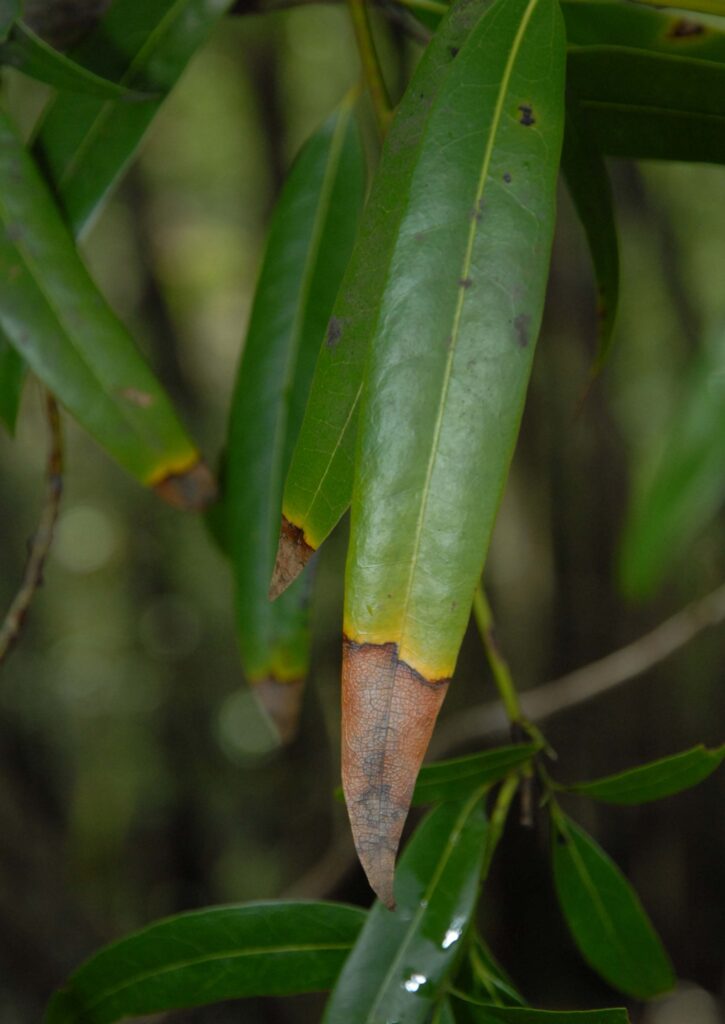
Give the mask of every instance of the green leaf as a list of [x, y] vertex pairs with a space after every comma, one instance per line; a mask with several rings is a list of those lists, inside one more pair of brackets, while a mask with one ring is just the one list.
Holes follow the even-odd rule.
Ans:
[[285, 740], [293, 733], [309, 656], [309, 580], [301, 579], [274, 604], [266, 597], [275, 556], [283, 481], [299, 428], [320, 344], [354, 239], [364, 186], [364, 157], [349, 101], [305, 145], [290, 173], [274, 213], [231, 408], [223, 483], [224, 546], [231, 558], [235, 577], [237, 630], [246, 674]]
[[709, 750], [700, 745], [689, 750], [619, 773], [596, 780], [568, 785], [566, 789], [604, 802], [629, 805], [660, 799], [680, 792], [696, 785], [715, 771], [725, 758], [725, 744], [716, 750]]
[[155, 923], [103, 949], [86, 962], [50, 1001], [44, 1024], [108, 1024], [126, 1018], [180, 1008], [199, 1006], [227, 999], [261, 995], [285, 995], [325, 990], [333, 983], [366, 918], [363, 910], [342, 904], [295, 902], [261, 902], [244, 905], [212, 908], [175, 916]]
[[[124, 172], [162, 101], [124, 104], [83, 96], [60, 94], [47, 110], [36, 142], [41, 161], [53, 183], [73, 232], [78, 237], [87, 230], [103, 199]], [[74, 53], [72, 58], [90, 71], [118, 82], [124, 88], [164, 95], [173, 87], [195, 51], [203, 44], [232, 0], [115, 0], [99, 24]]]
[[451, 998], [458, 1021], [474, 1024], [629, 1024], [629, 1017], [626, 1009], [620, 1008], [583, 1011], [549, 1011], [526, 1008], [503, 1007], [491, 1004], [480, 1003], [455, 996]]
[[406, 1024], [426, 1021], [458, 956], [464, 934], [476, 904], [486, 836], [486, 823], [479, 791], [464, 804], [444, 804], [432, 811], [416, 830], [401, 859], [396, 880], [397, 909], [392, 913], [376, 901], [354, 948], [343, 969], [326, 1009], [322, 1024], [379, 1024], [390, 1021]]
[[21, 14], [22, 4], [21, 0], [0, 0], [0, 43], [4, 42], [7, 38], [14, 24]]
[[410, 178], [383, 197], [388, 216], [398, 222], [391, 259], [378, 286], [375, 327], [365, 375], [358, 440], [346, 581], [343, 672], [343, 785], [359, 852], [375, 890], [388, 892], [391, 863], [424, 753], [458, 655], [516, 441], [542, 312], [554, 223], [556, 183], [563, 127], [564, 32], [558, 5], [550, 0], [497, 0], [491, 5], [463, 4], [471, 28], [435, 98], [420, 109], [425, 122]]
[[516, 989], [508, 975], [497, 961], [480, 936], [476, 934], [469, 950], [469, 960], [474, 979], [487, 993], [487, 1000], [502, 1006], [524, 1006], [526, 1001]]
[[36, 168], [4, 115], [0, 115], [0, 329], [37, 375], [68, 410], [120, 464], [146, 485], [153, 486], [169, 501], [187, 507], [200, 507], [212, 496], [210, 477], [177, 419], [164, 391], [136, 350], [131, 338], [102, 298], [83, 265]]
[[62, 90], [109, 100], [142, 101], [150, 99], [148, 95], [132, 91], [88, 70], [49, 45], [19, 21], [14, 27], [7, 42], [0, 46], [0, 64], [11, 66], [33, 78]]
[[562, 158], [562, 168], [570, 195], [574, 203], [588, 242], [598, 286], [598, 348], [593, 373], [598, 372], [606, 361], [610, 351], [618, 303], [619, 285], [619, 253], [611, 186], [603, 157], [589, 131], [577, 103], [571, 100], [567, 104], [567, 113]]
[[460, 800], [471, 790], [492, 784], [502, 779], [512, 770], [530, 761], [540, 748], [534, 744], [516, 744], [454, 759], [426, 764], [420, 769], [412, 800], [413, 805], [452, 800]]
[[25, 364], [17, 352], [0, 332], [0, 419], [10, 434], [14, 434], [25, 375]]
[[637, 998], [647, 999], [670, 989], [676, 979], [666, 953], [634, 890], [620, 871], [598, 844], [552, 803], [552, 828], [554, 873], [557, 893], [561, 907], [577, 946], [591, 967], [614, 987]]
[[431, 1018], [431, 1024], [456, 1024], [456, 1022], [451, 1005], [450, 1000], [447, 998], [441, 1001], [435, 1009]]
[[[362, 377], [370, 339], [380, 315], [380, 295], [393, 271], [392, 261], [405, 210], [403, 201], [390, 203], [390, 197], [407, 195], [416, 170], [427, 125], [426, 115], [455, 64], [452, 55], [459, 50], [468, 33], [472, 16], [479, 17], [485, 2], [477, 0], [472, 8], [452, 11], [424, 53], [391, 124], [360, 227], [359, 235], [330, 320], [327, 337], [320, 351], [306, 411], [284, 489], [283, 508], [284, 520], [298, 532], [290, 538], [283, 525], [279, 557], [291, 562], [305, 541], [297, 572], [311, 552], [320, 546], [346, 511], [351, 501], [355, 439]], [[279, 593], [294, 577], [278, 563], [272, 592]]]
[[642, 598], [651, 595], [669, 572], [684, 562], [696, 537], [717, 515], [725, 500], [725, 331], [721, 328], [710, 345], [704, 346], [689, 374], [683, 379], [681, 399], [671, 418], [664, 436], [659, 439], [659, 450], [637, 484], [622, 539], [620, 554], [620, 576], [623, 587], [630, 596]]

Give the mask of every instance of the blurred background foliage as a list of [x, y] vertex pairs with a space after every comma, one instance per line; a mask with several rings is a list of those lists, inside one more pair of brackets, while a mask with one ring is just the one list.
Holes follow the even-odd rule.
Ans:
[[[342, 808], [331, 797], [339, 776], [338, 683], [345, 526], [323, 547], [317, 573], [313, 664], [299, 739], [281, 752], [243, 683], [235, 647], [230, 572], [200, 519], [175, 512], [132, 483], [66, 417], [67, 475], [59, 530], [24, 637], [1, 671], [0, 704], [0, 1017], [5, 1024], [36, 1020], [51, 989], [100, 944], [162, 915], [208, 904], [292, 895], [330, 897], [367, 904], [371, 897], [355, 862]], [[611, 164], [622, 243], [623, 283], [614, 357], [578, 413], [595, 346], [595, 299], [585, 242], [563, 189], [545, 323], [522, 432], [487, 571], [500, 639], [521, 689], [540, 684], [628, 642], [725, 579], [722, 508], [725, 303], [725, 172], [713, 166]], [[289, 163], [307, 135], [330, 111], [358, 74], [352, 36], [344, 8], [312, 5], [270, 14], [228, 18], [189, 68], [149, 133], [139, 159], [83, 247], [93, 274], [165, 383], [212, 463], [218, 455], [270, 211]], [[715, 1024], [722, 1016], [725, 969], [725, 777], [722, 772], [692, 792], [640, 808], [607, 808], [572, 799], [576, 812], [633, 880], [672, 955], [683, 984], [675, 995], [632, 1016], [644, 1024]], [[561, 714], [546, 724], [562, 781], [595, 776], [696, 744], [722, 741], [724, 632], [711, 630], [646, 675], [604, 697]], [[620, 1001], [581, 963], [558, 915], [547, 867], [546, 835], [511, 822], [483, 903], [484, 924], [493, 946], [525, 994], [539, 1005], [596, 1005]], [[0, 599], [6, 607], [17, 585], [41, 500], [46, 442], [39, 387], [27, 386], [16, 440], [1, 433]], [[648, 530], [633, 525], [621, 557], [629, 507], [641, 507], [648, 480], [673, 448], [688, 460], [683, 434], [713, 442], [673, 534], [666, 533], [655, 570], [637, 563]], [[305, 996], [168, 1015], [180, 1021], [304, 1022], [318, 1020], [320, 1000]], [[494, 697], [476, 636], [470, 633], [442, 716]], [[378, 27], [398, 92], [418, 50], [382, 21]], [[28, 127], [46, 93], [7, 71], [8, 104]], [[708, 406], [704, 424], [691, 412]]]

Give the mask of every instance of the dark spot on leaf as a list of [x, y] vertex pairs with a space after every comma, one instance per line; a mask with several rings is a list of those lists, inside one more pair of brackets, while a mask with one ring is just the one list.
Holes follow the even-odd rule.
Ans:
[[454, 47], [450, 47], [450, 53], [452, 58], [454, 58], [458, 55], [459, 51], [459, 47], [452, 46]]
[[706, 31], [705, 25], [685, 18], [681, 18], [673, 22], [667, 33], [668, 38], [679, 39], [703, 35]]
[[335, 348], [341, 339], [343, 326], [341, 320], [336, 317], [332, 317], [329, 322], [326, 337], [325, 343], [328, 348]]
[[519, 123], [524, 126], [533, 126], [536, 122], [533, 114], [533, 110], [531, 106], [527, 104], [521, 104], [518, 109], [519, 109], [521, 115], [519, 119]]
[[560, 846], [564, 846], [568, 845], [568, 837], [561, 832], [557, 830], [556, 835], [556, 843]]
[[464, 289], [468, 289], [472, 286], [473, 282], [470, 277], [466, 277], [459, 280], [459, 285]]
[[133, 404], [141, 408], [147, 408], [151, 406], [154, 400], [152, 395], [132, 387], [128, 387], [120, 392], [121, 397]]
[[419, 243], [423, 242], [425, 238], [425, 232], [419, 231], [414, 234], [414, 240]]
[[480, 198], [471, 213], [471, 219], [476, 220], [476, 222], [480, 223], [482, 219], [483, 213], [483, 200]]
[[505, 172], [503, 176], [503, 178], [504, 182], [508, 184], [512, 181], [512, 177], [510, 173], [509, 172]]
[[529, 342], [529, 327], [531, 318], [529, 314], [521, 313], [514, 320], [514, 326], [516, 334], [517, 345], [522, 349], [527, 347]]

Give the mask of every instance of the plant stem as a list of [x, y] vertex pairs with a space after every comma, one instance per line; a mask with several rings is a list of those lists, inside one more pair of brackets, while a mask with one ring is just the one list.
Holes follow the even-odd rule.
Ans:
[[481, 584], [479, 584], [475, 593], [473, 607], [474, 615], [484, 647], [494, 678], [495, 683], [511, 724], [523, 724], [523, 717], [518, 697], [508, 665], [496, 643], [491, 609]]
[[501, 837], [512, 801], [521, 781], [519, 775], [515, 773], [507, 777], [500, 787], [496, 801], [490, 817], [488, 835], [482, 873], [482, 878], [486, 877], [496, 848]]
[[384, 138], [391, 118], [392, 108], [376, 49], [374, 43], [365, 0], [348, 0], [349, 7], [364, 76], [371, 98], [380, 137]]

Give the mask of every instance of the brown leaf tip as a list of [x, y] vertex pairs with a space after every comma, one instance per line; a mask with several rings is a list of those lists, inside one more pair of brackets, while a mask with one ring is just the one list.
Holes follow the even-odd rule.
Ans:
[[371, 886], [384, 904], [394, 908], [393, 883], [395, 859], [417, 776], [450, 679], [428, 679], [399, 658], [397, 644], [357, 643], [343, 636], [342, 711], [342, 766], [343, 786], [356, 849]]
[[290, 743], [295, 737], [297, 733], [304, 691], [304, 678], [282, 681], [271, 675], [254, 683], [253, 688], [257, 698], [264, 711], [272, 722], [283, 745]]
[[283, 515], [276, 559], [269, 590], [269, 599], [274, 600], [281, 595], [302, 571], [316, 550], [308, 543], [301, 528], [293, 524]]
[[200, 460], [195, 463], [187, 470], [177, 473], [170, 473], [154, 484], [153, 488], [159, 497], [175, 508], [188, 511], [202, 511], [214, 502], [217, 496], [217, 485], [213, 475], [205, 463]]

